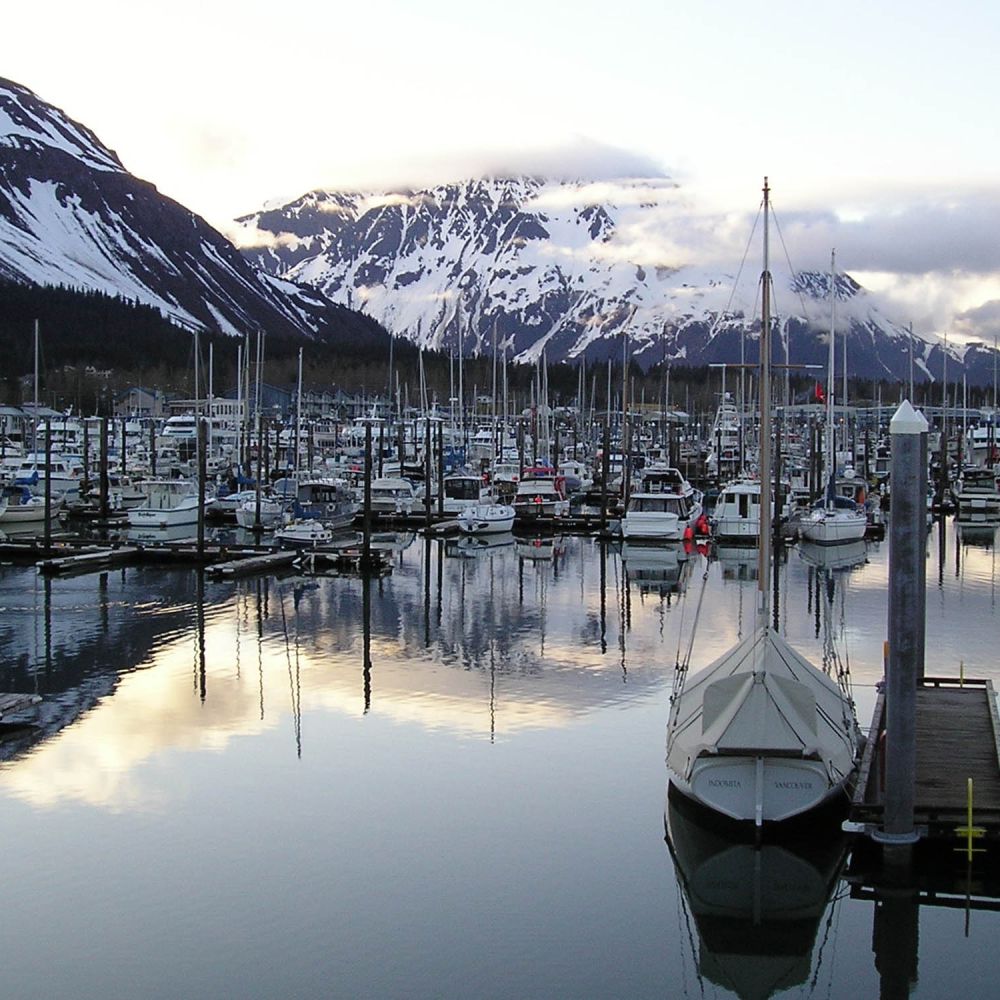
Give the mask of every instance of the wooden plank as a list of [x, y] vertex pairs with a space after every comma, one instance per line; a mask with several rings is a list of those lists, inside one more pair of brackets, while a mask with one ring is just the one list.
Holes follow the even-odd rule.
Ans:
[[[986, 827], [989, 837], [1000, 836], [1000, 729], [992, 685], [985, 681], [968, 682], [962, 687], [953, 679], [927, 678], [925, 684], [917, 689], [915, 796], [914, 810], [916, 825], [927, 828], [932, 837], [951, 837], [955, 827], [965, 822], [967, 803], [967, 778], [973, 778], [975, 823]], [[884, 719], [877, 703], [872, 733], [862, 763], [851, 811], [852, 821], [879, 825], [882, 820], [884, 806], [879, 785]]]

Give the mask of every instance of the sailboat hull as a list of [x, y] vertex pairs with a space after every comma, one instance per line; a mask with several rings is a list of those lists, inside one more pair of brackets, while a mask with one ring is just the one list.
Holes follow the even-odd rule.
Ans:
[[693, 764], [689, 779], [672, 772], [670, 781], [678, 790], [702, 806], [736, 821], [757, 824], [781, 822], [803, 816], [826, 805], [833, 798], [843, 794], [845, 782], [831, 784], [822, 762], [800, 759], [727, 755], [698, 758]]
[[836, 510], [831, 511], [817, 510], [809, 513], [800, 523], [800, 534], [805, 540], [820, 545], [839, 545], [858, 541], [864, 538], [867, 528], [867, 520], [863, 514]]

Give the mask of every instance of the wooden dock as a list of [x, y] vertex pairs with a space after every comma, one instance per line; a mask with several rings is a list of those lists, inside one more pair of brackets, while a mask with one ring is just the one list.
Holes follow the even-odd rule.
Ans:
[[217, 578], [228, 579], [264, 573], [269, 573], [292, 566], [299, 554], [294, 551], [287, 550], [268, 553], [247, 555], [221, 563], [217, 563], [208, 567], [206, 572], [211, 576]]
[[137, 547], [126, 546], [103, 547], [70, 555], [64, 555], [43, 559], [38, 562], [38, 572], [44, 575], [66, 575], [87, 573], [109, 569], [132, 562], [140, 551]]
[[[973, 824], [984, 829], [984, 837], [1000, 842], [1000, 724], [993, 685], [989, 680], [924, 677], [917, 690], [916, 735], [917, 748], [914, 803], [915, 823], [922, 835], [932, 840], [957, 840], [956, 829], [966, 826], [968, 778], [973, 780]], [[872, 725], [850, 811], [850, 821], [865, 829], [877, 829], [883, 822], [882, 778], [885, 723], [885, 695], [878, 695]]]

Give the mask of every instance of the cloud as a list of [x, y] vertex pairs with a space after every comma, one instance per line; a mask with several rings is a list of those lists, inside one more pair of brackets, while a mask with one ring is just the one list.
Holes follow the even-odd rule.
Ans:
[[955, 327], [959, 336], [967, 340], [983, 340], [988, 346], [992, 346], [995, 340], [1000, 339], [1000, 297], [985, 302], [978, 306], [958, 314], [955, 318]]
[[483, 176], [543, 176], [555, 179], [598, 181], [625, 178], [665, 178], [664, 166], [647, 156], [598, 141], [582, 135], [576, 135], [560, 142], [522, 146], [518, 148], [454, 148], [432, 155], [408, 157], [405, 164], [380, 162], [358, 163], [349, 172], [330, 170], [324, 185], [331, 190], [404, 191]]
[[846, 269], [865, 271], [889, 271], [904, 275], [919, 275], [931, 272], [960, 272], [964, 274], [989, 274], [1000, 270], [1000, 242], [995, 238], [1000, 225], [1000, 191], [971, 191], [943, 197], [925, 198], [904, 205], [868, 206], [837, 212], [796, 212], [781, 219], [785, 239], [799, 257], [821, 259], [829, 257], [830, 248], [835, 246]]

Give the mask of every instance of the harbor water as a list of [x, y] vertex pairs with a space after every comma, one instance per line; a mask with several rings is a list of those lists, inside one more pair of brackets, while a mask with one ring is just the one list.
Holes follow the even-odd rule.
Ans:
[[[390, 550], [391, 573], [371, 580], [311, 572], [216, 582], [191, 569], [143, 566], [63, 579], [42, 577], [30, 566], [0, 566], [0, 690], [36, 692], [43, 698], [39, 730], [0, 741], [0, 839], [5, 846], [4, 915], [0, 928], [4, 991], [13, 998], [242, 997], [505, 998], [990, 996], [1000, 973], [998, 908], [971, 887], [895, 920], [891, 903], [867, 895], [843, 865], [844, 843], [834, 834], [790, 847], [733, 842], [666, 799], [665, 728], [676, 663], [704, 666], [752, 626], [756, 603], [756, 552], [742, 549], [643, 548], [578, 537], [433, 540], [401, 533]], [[863, 726], [867, 726], [882, 669], [888, 566], [885, 542], [824, 549], [792, 546], [781, 555], [774, 612], [787, 639], [815, 663], [849, 673]], [[927, 674], [999, 678], [996, 531], [945, 522], [932, 526], [927, 549]]]

